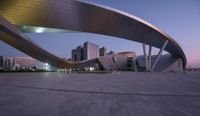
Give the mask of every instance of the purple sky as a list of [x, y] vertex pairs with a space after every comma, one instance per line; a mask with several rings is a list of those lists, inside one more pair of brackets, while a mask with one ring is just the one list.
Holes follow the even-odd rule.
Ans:
[[[101, 4], [106, 5], [122, 10], [139, 17], [151, 23], [167, 33], [181, 45], [187, 57], [188, 62], [188, 66], [196, 67], [200, 67], [200, 7], [200, 0], [84, 0], [94, 2]], [[72, 48], [74, 48], [79, 45], [86, 41], [90, 41], [106, 47], [110, 50], [113, 50], [117, 52], [124, 51], [135, 51], [138, 55], [142, 54], [142, 45], [138, 43], [121, 39], [105, 36], [96, 35], [92, 34], [84, 33], [46, 33], [40, 34], [28, 33], [27, 35], [41, 46], [52, 53], [57, 55], [61, 57], [70, 57], [70, 53]], [[0, 41], [0, 55], [9, 56], [25, 56], [23, 54], [4, 43]], [[153, 52], [156, 53], [156, 51]]]

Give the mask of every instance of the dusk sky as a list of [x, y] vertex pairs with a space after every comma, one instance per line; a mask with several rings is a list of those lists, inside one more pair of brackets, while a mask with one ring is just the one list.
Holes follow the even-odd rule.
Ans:
[[[105, 5], [127, 12], [145, 20], [149, 22], [162, 30], [168, 34], [181, 45], [187, 57], [188, 62], [188, 66], [196, 67], [200, 67], [200, 0], [83, 0], [97, 3]], [[86, 33], [67, 32], [69, 33], [44, 33], [40, 34], [36, 33], [27, 33], [28, 36], [37, 43], [45, 49], [54, 54], [61, 57], [67, 58], [71, 58], [71, 50], [79, 45], [83, 44], [86, 41], [97, 43], [101, 46], [105, 46], [109, 50], [113, 50], [117, 52], [124, 51], [133, 51], [137, 53], [137, 55], [142, 55], [142, 44], [122, 39], [105, 36], [98, 35]], [[7, 56], [25, 56], [24, 54], [18, 51], [6, 44], [0, 41], [0, 55]], [[154, 55], [156, 52], [154, 50]]]

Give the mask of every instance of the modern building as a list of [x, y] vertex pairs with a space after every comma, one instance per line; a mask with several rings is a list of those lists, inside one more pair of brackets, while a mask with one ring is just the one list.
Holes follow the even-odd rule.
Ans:
[[73, 49], [71, 53], [71, 57], [72, 61], [77, 61], [77, 53], [76, 49]]
[[96, 58], [100, 57], [99, 56], [99, 45], [89, 42], [85, 42], [83, 46], [83, 50], [84, 48], [83, 52], [84, 50], [83, 55], [84, 60], [88, 60]]
[[37, 66], [38, 61], [36, 59], [29, 57], [14, 57], [16, 58], [12, 57], [5, 57], [7, 58], [0, 57], [0, 69], [6, 70], [9, 71], [19, 69], [31, 69], [29, 68], [34, 67], [36, 68]]
[[8, 57], [4, 59], [4, 67], [2, 67], [6, 70], [13, 70], [14, 66], [15, 66], [15, 62], [14, 58], [10, 57]]
[[76, 49], [76, 61], [82, 61], [83, 59], [84, 52], [84, 48], [82, 46], [78, 46]]
[[83, 70], [92, 69], [96, 70], [113, 71], [136, 71], [136, 67], [137, 67], [135, 62], [136, 58], [136, 53], [134, 52], [120, 52], [122, 53], [108, 54], [110, 55], [100, 56], [100, 57], [89, 60], [84, 60], [86, 61], [79, 62], [78, 70]]
[[[131, 14], [109, 7], [102, 5], [85, 1], [77, 0], [52, 0], [38, 1], [32, 0], [27, 3], [15, 1], [5, 0], [0, 4], [0, 31], [3, 33], [0, 33], [0, 39], [6, 43], [42, 62], [46, 62], [53, 66], [61, 68], [73, 68], [79, 66], [79, 62], [68, 61], [54, 55], [45, 50], [30, 39], [22, 32], [27, 32], [27, 31], [36, 33], [39, 32], [46, 32], [40, 28], [42, 27], [55, 28], [59, 29], [98, 34], [106, 35], [124, 39], [137, 42], [143, 44], [145, 71], [149, 71], [154, 72], [156, 68], [159, 63], [164, 56], [162, 55], [163, 51], [167, 52], [178, 61], [180, 61], [182, 65], [177, 65], [177, 66], [182, 66], [180, 71], [184, 70], [187, 64], [187, 60], [183, 50], [180, 46], [174, 39], [164, 32], [155, 26], [144, 20]], [[95, 58], [99, 56], [99, 52], [96, 50], [98, 47], [86, 43], [85, 46], [87, 48], [83, 55], [85, 60]], [[151, 57], [151, 52], [154, 47], [160, 49], [153, 63]], [[39, 26], [34, 29], [23, 28], [24, 25], [29, 26]], [[163, 66], [160, 71], [169, 67], [172, 65], [167, 65], [169, 61], [161, 61], [168, 67], [163, 68]], [[146, 45], [149, 45], [148, 53], [147, 55]], [[89, 52], [90, 50], [93, 50], [90, 55]], [[173, 64], [172, 60], [170, 60], [171, 64]], [[36, 11], [36, 13], [30, 11]]]
[[4, 65], [4, 57], [2, 56], [0, 56], [0, 69], [2, 69]]
[[99, 54], [100, 56], [104, 56], [107, 55], [107, 49], [105, 47], [101, 47], [99, 50]]
[[72, 60], [75, 61], [80, 61], [87, 60], [99, 57], [99, 45], [96, 44], [91, 42], [86, 42], [83, 44], [83, 48], [80, 44], [78, 47], [75, 48], [77, 49], [73, 49], [71, 55], [72, 53]]

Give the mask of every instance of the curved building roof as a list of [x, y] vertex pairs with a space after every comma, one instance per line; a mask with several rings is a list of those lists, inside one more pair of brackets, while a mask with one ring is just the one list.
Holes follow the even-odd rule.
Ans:
[[[0, 14], [10, 23], [18, 26], [22, 25], [31, 26], [35, 26], [68, 30], [86, 32], [106, 35], [113, 36], [129, 40], [147, 44], [159, 48], [161, 48], [166, 40], [169, 40], [165, 50], [175, 56], [182, 58], [184, 66], [185, 68], [187, 61], [186, 63], [186, 58], [184, 53], [182, 49], [177, 42], [173, 40], [170, 36], [165, 33], [151, 24], [133, 15], [123, 12], [122, 11], [105, 6], [92, 3], [74, 0], [36, 0], [38, 1], [33, 0], [29, 1], [25, 0], [5, 0], [0, 2]], [[24, 49], [19, 47], [8, 42], [10, 41], [2, 40], [21, 50]], [[29, 53], [30, 51], [22, 50], [34, 58], [36, 54], [32, 55]], [[41, 60], [45, 58], [37, 57], [37, 59]], [[51, 53], [45, 52], [43, 54], [49, 54]], [[49, 60], [53, 57], [48, 57]], [[58, 58], [53, 58], [54, 61]], [[34, 44], [35, 47], [39, 45]], [[41, 47], [37, 50], [42, 49]], [[25, 39], [25, 41], [29, 39]]]

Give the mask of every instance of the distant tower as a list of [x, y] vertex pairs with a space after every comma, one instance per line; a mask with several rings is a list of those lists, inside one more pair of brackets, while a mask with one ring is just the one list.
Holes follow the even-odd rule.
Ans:
[[101, 47], [99, 51], [100, 56], [105, 56], [107, 53], [107, 51], [105, 47]]
[[71, 59], [73, 60], [71, 61], [77, 61], [77, 53], [76, 49], [73, 49], [71, 55], [72, 55]]
[[12, 70], [12, 69], [15, 65], [15, 60], [13, 58], [9, 57], [5, 59], [5, 68], [8, 70]]
[[76, 61], [82, 61], [83, 59], [83, 47], [79, 46], [76, 48]]
[[99, 57], [99, 45], [89, 42], [85, 42], [84, 45], [84, 50], [83, 54], [84, 58], [83, 56], [84, 60], [87, 60]]
[[4, 67], [4, 57], [2, 56], [0, 56], [0, 69]]

